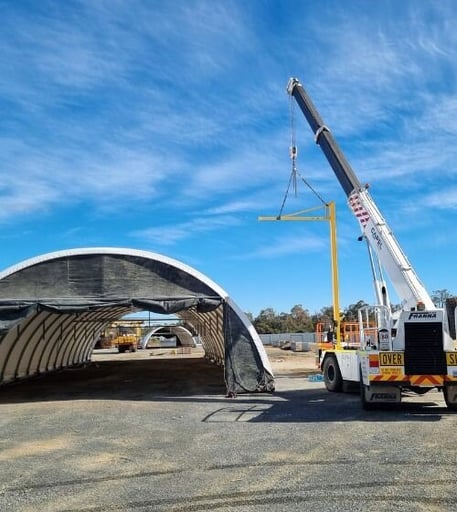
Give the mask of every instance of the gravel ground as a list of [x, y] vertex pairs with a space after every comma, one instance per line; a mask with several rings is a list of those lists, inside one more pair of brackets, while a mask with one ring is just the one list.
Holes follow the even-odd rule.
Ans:
[[457, 417], [446, 409], [440, 393], [433, 391], [421, 397], [407, 397], [400, 406], [369, 412], [361, 410], [358, 395], [327, 393], [322, 382], [310, 382], [307, 377], [315, 372], [313, 354], [289, 352], [268, 348], [276, 379], [276, 392], [272, 395], [240, 395], [234, 399], [226, 399], [222, 369], [210, 364], [197, 353], [189, 357], [167, 351], [140, 351], [134, 354], [116, 354], [106, 349], [94, 355], [94, 363], [86, 368], [61, 372], [28, 382], [0, 389], [0, 511], [92, 512], [120, 511], [267, 511], [453, 511], [457, 504], [456, 480], [457, 464], [453, 436]]

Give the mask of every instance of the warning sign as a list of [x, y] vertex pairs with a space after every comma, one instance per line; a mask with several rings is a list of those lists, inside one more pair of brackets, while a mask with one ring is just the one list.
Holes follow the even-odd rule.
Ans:
[[384, 377], [398, 377], [403, 375], [403, 373], [402, 368], [398, 367], [383, 367], [382, 369], [381, 367], [381, 372]]
[[447, 365], [450, 366], [457, 366], [457, 352], [448, 352], [447, 354], [446, 352]]
[[404, 354], [396, 352], [379, 352], [379, 362], [380, 366], [404, 366]]

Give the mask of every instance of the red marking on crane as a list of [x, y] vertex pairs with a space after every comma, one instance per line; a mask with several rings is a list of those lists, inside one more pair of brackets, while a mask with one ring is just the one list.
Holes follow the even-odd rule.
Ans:
[[361, 224], [363, 228], [369, 222], [369, 216], [367, 212], [361, 203], [359, 197], [355, 191], [350, 194], [349, 199], [349, 203], [351, 208]]

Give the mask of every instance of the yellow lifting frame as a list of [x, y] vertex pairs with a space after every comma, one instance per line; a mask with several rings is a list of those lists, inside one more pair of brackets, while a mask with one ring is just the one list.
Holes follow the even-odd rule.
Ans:
[[[319, 206], [299, 211], [291, 214], [275, 216], [259, 216], [258, 221], [329, 221], [330, 227], [331, 272], [332, 276], [332, 286], [333, 318], [335, 332], [336, 348], [341, 348], [340, 315], [339, 292], [339, 279], [338, 270], [337, 247], [336, 220], [336, 212], [335, 203], [332, 201], [323, 206]], [[325, 214], [321, 216], [303, 216], [303, 214], [321, 209], [325, 209]]]

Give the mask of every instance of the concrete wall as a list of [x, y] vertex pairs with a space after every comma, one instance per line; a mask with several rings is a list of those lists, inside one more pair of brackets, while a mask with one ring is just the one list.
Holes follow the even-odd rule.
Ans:
[[311, 350], [311, 346], [315, 341], [315, 333], [280, 333], [276, 334], [259, 334], [261, 340], [264, 345], [270, 345], [274, 347], [278, 347], [283, 345], [284, 343], [291, 342], [291, 349], [297, 351], [306, 351]]

